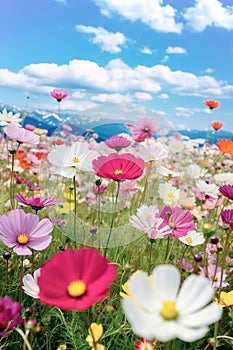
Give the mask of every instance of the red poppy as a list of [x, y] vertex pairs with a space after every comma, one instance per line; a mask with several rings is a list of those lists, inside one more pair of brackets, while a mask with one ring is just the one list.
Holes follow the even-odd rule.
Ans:
[[233, 142], [229, 139], [218, 139], [217, 147], [220, 148], [218, 149], [224, 153], [231, 154], [229, 155], [233, 156]]
[[216, 101], [212, 100], [208, 100], [204, 102], [205, 105], [211, 109], [211, 110], [219, 107], [220, 105], [220, 103]]
[[220, 121], [213, 121], [211, 124], [212, 128], [217, 131], [217, 130], [221, 129], [224, 125], [224, 123]]
[[116, 153], [112, 153], [107, 156], [100, 156], [92, 162], [94, 171], [95, 171], [97, 176], [104, 178], [112, 179], [116, 181], [131, 180], [139, 178], [142, 174], [145, 167], [145, 162], [141, 158], [137, 158], [129, 153], [120, 154]]

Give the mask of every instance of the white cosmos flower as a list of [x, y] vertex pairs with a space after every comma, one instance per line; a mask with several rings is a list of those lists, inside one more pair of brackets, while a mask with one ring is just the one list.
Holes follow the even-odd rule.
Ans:
[[186, 167], [185, 172], [188, 177], [189, 178], [194, 179], [198, 179], [200, 178], [202, 174], [202, 169], [198, 166], [200, 165], [195, 164], [191, 164]]
[[25, 275], [23, 278], [23, 288], [25, 293], [35, 299], [39, 298], [39, 287], [37, 282], [38, 278], [40, 275], [40, 269], [36, 269], [38, 270], [35, 270], [33, 276], [29, 274]]
[[130, 296], [122, 299], [122, 306], [127, 318], [130, 323], [135, 334], [146, 339], [157, 339], [162, 342], [166, 342], [176, 338], [178, 338], [186, 342], [193, 342], [205, 336], [208, 331], [208, 326], [221, 318], [222, 312], [221, 306], [216, 303], [211, 303], [215, 293], [215, 291], [209, 280], [204, 276], [192, 274], [184, 282], [180, 289], [181, 278], [179, 270], [174, 265], [160, 265], [153, 270], [150, 280], [147, 274], [141, 271], [130, 277], [128, 285]]
[[171, 151], [171, 152], [175, 154], [180, 153], [184, 150], [184, 142], [180, 140], [176, 140], [175, 138], [171, 138], [171, 140], [169, 142], [169, 148]]
[[158, 211], [158, 209], [154, 206], [149, 206], [143, 205], [137, 209], [137, 211], [136, 215], [131, 216], [131, 218], [129, 220], [131, 225], [139, 230], [140, 230], [146, 233], [149, 233], [154, 226], [154, 225], [156, 221], [156, 214]]
[[205, 240], [204, 236], [202, 232], [198, 232], [195, 230], [190, 230], [187, 235], [179, 238], [178, 239], [183, 243], [190, 246], [195, 246], [201, 244], [203, 244]]
[[23, 126], [20, 124], [22, 121], [22, 119], [20, 117], [20, 113], [13, 114], [12, 112], [6, 112], [8, 111], [4, 108], [0, 114], [0, 126], [4, 126], [13, 125], [19, 127]]
[[156, 172], [163, 176], [178, 177], [184, 174], [182, 173], [180, 173], [167, 168], [163, 166], [160, 166], [156, 168]]
[[172, 206], [176, 206], [178, 203], [179, 196], [180, 194], [180, 190], [168, 183], [165, 184], [161, 183], [160, 182], [158, 192], [160, 197], [163, 201], [165, 205]]
[[219, 192], [219, 187], [215, 184], [214, 183], [210, 184], [207, 183], [203, 180], [198, 180], [196, 183], [196, 185], [199, 191], [202, 193], [206, 194], [215, 198], [218, 198]]
[[147, 144], [139, 148], [138, 152], [138, 156], [142, 158], [145, 162], [154, 161], [160, 161], [169, 157], [167, 156], [169, 155], [167, 146], [166, 146], [161, 143], [157, 142], [153, 142], [151, 143], [147, 145]]
[[88, 149], [88, 144], [84, 142], [76, 142], [70, 147], [63, 145], [56, 146], [48, 155], [48, 159], [50, 163], [56, 167], [54, 173], [65, 177], [70, 178], [74, 177], [79, 170], [88, 171], [93, 171], [92, 164], [92, 160], [96, 158], [99, 154], [95, 151]]

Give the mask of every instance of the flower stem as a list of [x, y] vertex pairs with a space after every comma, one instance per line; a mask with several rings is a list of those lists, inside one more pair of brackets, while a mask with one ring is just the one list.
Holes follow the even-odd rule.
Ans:
[[23, 340], [25, 345], [27, 346], [28, 350], [33, 350], [29, 342], [26, 334], [19, 328], [15, 328], [15, 330], [19, 333]]
[[23, 262], [24, 256], [21, 256], [20, 265], [20, 281], [19, 296], [19, 302], [21, 305], [22, 301], [22, 291], [23, 279], [23, 275], [24, 269]]

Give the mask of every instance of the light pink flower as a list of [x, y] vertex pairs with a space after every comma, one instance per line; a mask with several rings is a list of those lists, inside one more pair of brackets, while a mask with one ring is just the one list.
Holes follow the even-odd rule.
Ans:
[[136, 186], [137, 185], [136, 181], [134, 181], [126, 180], [120, 184], [120, 195], [125, 198], [128, 198], [132, 196], [138, 189]]
[[122, 148], [126, 148], [131, 145], [131, 141], [125, 137], [117, 135], [115, 135], [106, 140], [105, 142], [108, 147], [112, 149], [116, 149], [118, 151], [122, 149]]
[[8, 127], [4, 127], [3, 130], [10, 140], [14, 140], [18, 142], [19, 143], [24, 143], [32, 145], [35, 145], [39, 143], [40, 139], [40, 137], [31, 131], [21, 128], [14, 126], [6, 126]]
[[140, 120], [135, 124], [133, 126], [131, 132], [133, 136], [133, 138], [137, 141], [143, 141], [147, 138], [152, 138], [153, 134], [156, 132], [157, 128], [157, 123], [153, 118], [149, 118], [147, 117]]
[[[225, 268], [223, 271], [223, 276], [222, 273], [222, 269], [221, 267], [217, 267], [216, 269], [216, 265], [212, 264], [209, 264], [207, 269], [207, 271], [205, 267], [200, 267], [200, 274], [207, 277], [211, 282], [212, 283], [214, 288], [218, 288], [220, 287], [220, 283], [223, 288], [228, 286], [229, 284], [229, 283], [225, 281], [227, 276]], [[222, 285], [221, 282], [221, 274], [222, 276]]]

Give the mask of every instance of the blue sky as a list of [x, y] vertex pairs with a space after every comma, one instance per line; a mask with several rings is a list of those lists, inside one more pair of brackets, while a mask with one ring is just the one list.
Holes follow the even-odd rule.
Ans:
[[48, 93], [55, 88], [65, 88], [70, 96], [61, 102], [61, 110], [76, 113], [105, 103], [127, 103], [139, 105], [156, 111], [158, 115], [172, 122], [175, 128], [207, 128], [210, 118], [208, 109], [203, 104], [204, 100], [212, 99], [221, 103], [220, 108], [213, 111], [212, 120], [222, 120], [225, 124], [225, 129], [233, 131], [233, 9], [232, 0], [67, 0], [11, 0], [2, 2], [1, 7], [0, 35], [1, 39], [0, 72], [0, 102], [30, 108], [57, 110], [57, 103]]

